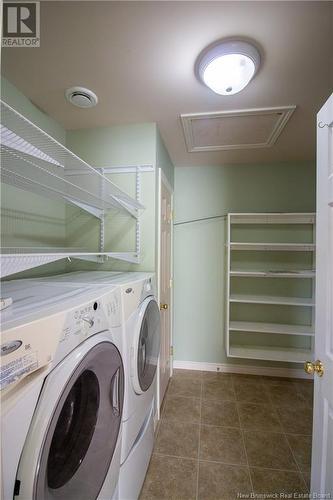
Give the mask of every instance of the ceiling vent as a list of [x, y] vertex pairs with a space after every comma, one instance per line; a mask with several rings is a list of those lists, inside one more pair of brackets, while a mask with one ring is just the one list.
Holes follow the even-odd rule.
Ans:
[[87, 108], [94, 107], [98, 103], [98, 99], [95, 93], [90, 90], [83, 87], [77, 87], [71, 87], [65, 91], [65, 96], [68, 101], [72, 104], [78, 107], [83, 108]]
[[290, 106], [263, 108], [216, 112], [191, 114], [182, 114], [181, 118], [188, 152], [197, 152], [265, 148], [270, 147], [275, 143], [295, 109], [295, 104]]

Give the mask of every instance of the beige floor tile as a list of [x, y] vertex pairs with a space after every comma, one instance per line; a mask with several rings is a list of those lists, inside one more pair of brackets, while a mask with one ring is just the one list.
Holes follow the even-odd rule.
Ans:
[[311, 409], [313, 406], [314, 384], [313, 381], [297, 380], [295, 383], [297, 390], [300, 394], [302, 394], [308, 405]]
[[177, 456], [187, 458], [198, 458], [199, 433], [200, 424], [190, 424], [182, 422], [162, 420], [155, 446], [155, 452], [161, 454]]
[[225, 401], [211, 400], [207, 399], [202, 401], [201, 412], [201, 420], [203, 424], [213, 425], [218, 426], [240, 427], [238, 413], [236, 403], [232, 401]]
[[295, 407], [302, 408], [308, 406], [307, 400], [305, 398], [303, 394], [297, 391], [297, 386], [294, 384], [277, 384], [275, 385], [271, 385], [268, 390], [271, 401], [274, 406], [285, 407], [285, 406], [290, 407], [297, 408]]
[[295, 434], [312, 435], [312, 409], [306, 408], [282, 407], [277, 409], [281, 423], [285, 433]]
[[232, 379], [230, 378], [226, 378], [221, 376], [214, 379], [205, 379], [205, 376], [203, 379], [202, 397], [205, 399], [226, 400], [235, 400], [235, 394], [233, 386]]
[[228, 373], [212, 371], [207, 371], [209, 372], [202, 372], [202, 377], [204, 381], [223, 381], [221, 380], [227, 381], [232, 380], [232, 374]]
[[241, 431], [235, 428], [227, 427], [219, 427], [202, 425], [200, 435], [200, 450], [199, 459], [204, 460], [221, 462], [231, 464], [241, 465], [246, 464], [246, 456]]
[[245, 431], [243, 432], [248, 461], [250, 466], [279, 469], [292, 470], [298, 469], [289, 447], [288, 443], [284, 434], [279, 433], [252, 431]]
[[201, 397], [201, 379], [192, 379], [187, 377], [179, 376], [181, 377], [175, 376], [177, 377], [171, 379], [168, 389], [168, 395], [187, 397]]
[[196, 497], [197, 476], [198, 462], [194, 460], [180, 458], [168, 457], [160, 455], [153, 455], [149, 467], [139, 500], [194, 500]]
[[311, 481], [311, 473], [309, 472], [303, 472], [302, 475], [308, 490], [309, 491], [310, 491]]
[[263, 383], [268, 386], [271, 386], [285, 384], [286, 386], [290, 385], [294, 385], [293, 384], [295, 380], [294, 378], [281, 377], [267, 376], [263, 376], [262, 379]]
[[261, 380], [247, 379], [246, 378], [243, 382], [240, 378], [234, 381], [234, 385], [236, 396], [237, 401], [243, 402], [262, 403], [266, 404], [270, 404], [270, 400], [268, 394], [268, 392], [262, 383]]
[[203, 372], [198, 370], [191, 370], [177, 369], [173, 369], [173, 372], [172, 379], [177, 378], [181, 378], [195, 380], [201, 380], [202, 378]]
[[162, 419], [168, 420], [179, 421], [187, 423], [200, 423], [200, 399], [196, 398], [184, 397], [172, 396], [168, 395], [167, 398], [164, 411], [162, 415]]
[[241, 425], [241, 427], [247, 430], [253, 430], [272, 431], [281, 432], [282, 430], [278, 415], [274, 407], [269, 404], [238, 403], [238, 408]]
[[299, 467], [302, 472], [309, 472], [311, 465], [311, 456], [312, 440], [311, 436], [304, 436], [292, 434], [290, 435], [287, 434], [286, 436], [293, 453], [295, 459]]
[[252, 491], [248, 467], [234, 466], [209, 462], [199, 462], [199, 474], [198, 495], [198, 499], [203, 500], [227, 500], [236, 499], [238, 494], [246, 494], [250, 495]]
[[307, 492], [307, 489], [301, 474], [302, 473], [289, 471], [272, 470], [260, 468], [250, 468], [251, 477], [254, 490], [255, 493], [259, 495], [286, 494], [303, 494]]
[[257, 375], [253, 375], [240, 373], [233, 373], [232, 376], [234, 383], [244, 383], [242, 382], [249, 383], [261, 383], [262, 381], [262, 376]]

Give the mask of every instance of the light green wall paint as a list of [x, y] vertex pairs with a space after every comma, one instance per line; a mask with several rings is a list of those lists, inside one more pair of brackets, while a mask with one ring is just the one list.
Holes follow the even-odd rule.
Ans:
[[[174, 226], [174, 274], [175, 278], [174, 299], [174, 351], [176, 360], [257, 365], [280, 365], [276, 363], [226, 358], [224, 345], [225, 263], [226, 223], [225, 218]], [[175, 169], [175, 223], [233, 212], [300, 211], [315, 211], [315, 167], [311, 164], [274, 164], [272, 165], [237, 165], [221, 167], [193, 167]]]
[[[65, 209], [63, 204], [39, 196], [2, 183], [1, 188], [1, 232], [2, 246], [26, 246], [30, 247], [61, 246], [65, 246]], [[60, 142], [64, 144], [66, 134], [64, 129], [55, 121], [38, 109], [18, 90], [7, 80], [1, 76], [1, 98], [7, 103], [38, 126], [47, 132]], [[63, 272], [66, 264], [64, 260], [10, 276], [10, 279], [21, 277], [37, 276]]]
[[157, 128], [156, 141], [157, 148], [156, 155], [156, 162], [157, 168], [161, 168], [165, 175], [168, 181], [172, 188], [174, 187], [174, 166], [171, 160], [168, 152], [164, 144], [158, 129]]
[[151, 164], [155, 164], [156, 150], [156, 125], [153, 123], [144, 123], [140, 124], [124, 125], [91, 129], [73, 130], [67, 131], [67, 147], [93, 166], [99, 167], [112, 166], [125, 166]]
[[52, 118], [47, 115], [37, 108], [32, 102], [4, 77], [1, 77], [1, 99], [4, 101], [50, 135], [63, 144], [65, 143], [66, 137], [66, 130]]
[[[156, 125], [152, 123], [130, 125], [74, 131], [69, 131], [67, 135], [67, 146], [75, 153], [93, 165], [100, 167], [105, 166], [156, 165]], [[140, 217], [141, 231], [141, 262], [137, 265], [110, 259], [103, 265], [84, 261], [73, 261], [70, 269], [135, 271], [155, 271], [156, 247], [155, 243], [156, 223], [155, 211], [156, 207], [156, 171], [141, 173], [141, 202], [146, 208]], [[98, 248], [99, 234], [99, 222], [92, 217], [72, 208], [68, 208], [68, 239], [73, 246], [87, 247], [94, 251]], [[130, 217], [121, 214], [115, 215], [112, 211], [106, 220], [106, 230], [105, 249], [112, 251], [126, 251], [135, 249], [135, 221]], [[131, 196], [135, 196], [135, 174], [111, 174], [110, 179]]]

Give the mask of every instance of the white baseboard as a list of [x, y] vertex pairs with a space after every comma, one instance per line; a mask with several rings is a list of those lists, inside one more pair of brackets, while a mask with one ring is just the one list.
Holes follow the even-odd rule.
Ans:
[[175, 361], [173, 363], [173, 369], [181, 369], [205, 371], [212, 371], [228, 373], [234, 373], [254, 375], [268, 376], [312, 379], [303, 370], [290, 368], [268, 367], [254, 366], [235, 364], [224, 364], [203, 362], [183, 361]]

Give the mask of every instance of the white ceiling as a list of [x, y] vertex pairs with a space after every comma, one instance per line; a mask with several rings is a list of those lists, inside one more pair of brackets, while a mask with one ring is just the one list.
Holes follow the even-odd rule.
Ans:
[[[332, 91], [333, 75], [333, 3], [329, 1], [257, 1], [202, 1], [150, 1], [109, 1], [61, 2], [43, 1], [41, 5], [41, 48], [3, 48], [2, 72], [10, 81], [43, 110], [68, 129], [83, 128], [152, 121], [157, 123], [175, 165], [180, 166], [312, 160], [315, 156], [315, 114]], [[261, 149], [187, 153], [179, 114], [232, 110], [260, 107], [294, 105], [298, 107], [275, 144], [271, 148]], [[231, 36], [238, 36], [253, 39], [262, 51], [262, 66], [256, 77], [244, 91], [233, 96], [218, 96], [198, 82], [194, 74], [194, 64], [201, 50], [216, 40]], [[75, 108], [64, 100], [64, 89], [76, 85], [86, 86], [98, 94], [99, 100], [97, 107], [90, 110]]]

